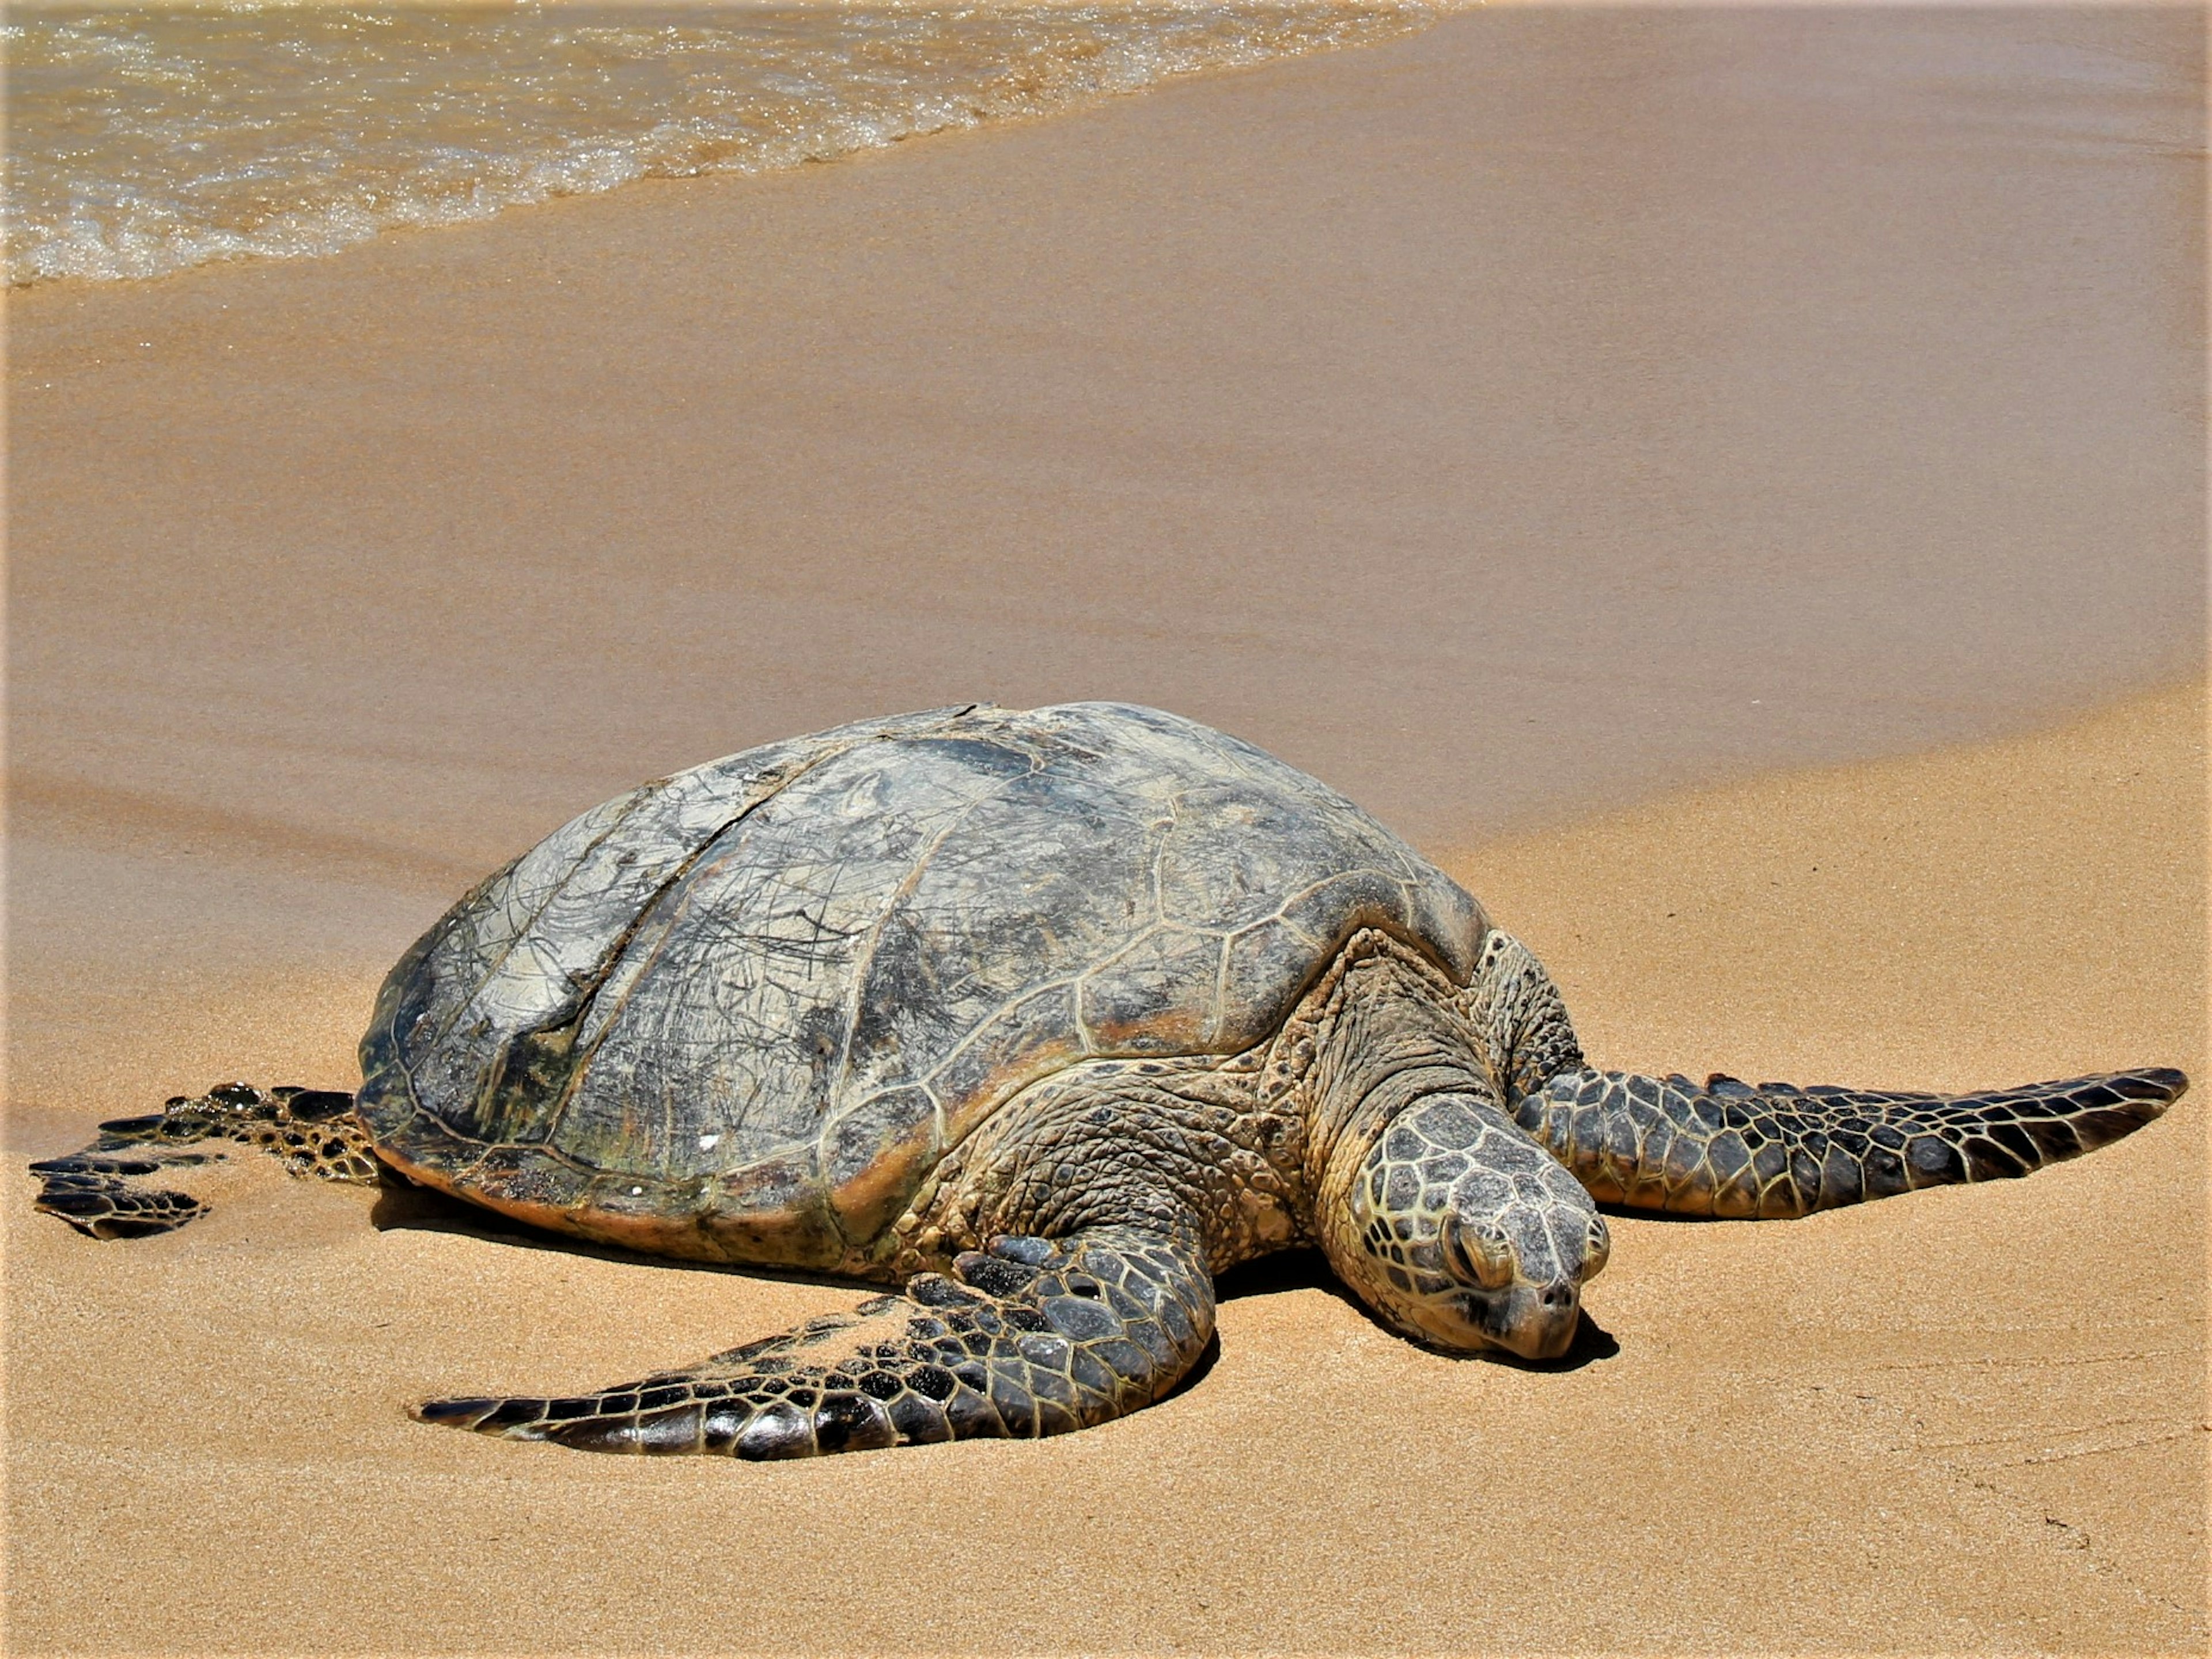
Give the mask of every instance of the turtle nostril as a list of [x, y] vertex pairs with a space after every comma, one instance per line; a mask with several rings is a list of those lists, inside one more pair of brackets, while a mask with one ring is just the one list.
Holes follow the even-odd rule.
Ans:
[[1570, 1305], [1574, 1298], [1572, 1291], [1566, 1286], [1554, 1285], [1547, 1288], [1541, 1292], [1540, 1300], [1544, 1306], [1557, 1309]]

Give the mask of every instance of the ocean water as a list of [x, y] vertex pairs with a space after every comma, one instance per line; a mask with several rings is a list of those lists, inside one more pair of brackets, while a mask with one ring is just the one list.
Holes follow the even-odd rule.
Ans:
[[758, 171], [827, 160], [920, 134], [1047, 114], [1183, 76], [1386, 39], [1425, 24], [1423, 5], [1293, 3], [930, 6], [917, 4], [670, 7], [246, 5], [118, 9], [11, 8], [0, 35], [5, 51], [4, 275], [7, 283], [149, 277], [222, 258], [325, 255], [396, 227], [454, 224], [562, 195], [606, 191], [641, 177]]

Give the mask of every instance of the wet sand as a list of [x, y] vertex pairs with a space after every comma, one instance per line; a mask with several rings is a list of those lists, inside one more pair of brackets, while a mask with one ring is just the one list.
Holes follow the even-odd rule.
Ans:
[[[957, 700], [1132, 696], [1221, 723], [1339, 784], [1438, 854], [1553, 967], [1595, 1053], [1610, 1064], [1943, 1088], [2155, 1061], [2205, 1074], [2200, 207], [2192, 15], [1540, 12], [1455, 19], [1409, 42], [1185, 85], [1039, 126], [974, 134], [781, 178], [659, 185], [304, 263], [11, 297], [9, 1150], [73, 1146], [88, 1122], [228, 1075], [342, 1085], [376, 980], [461, 887], [571, 813], [642, 776], [841, 718]], [[777, 1468], [619, 1461], [434, 1433], [399, 1414], [423, 1394], [629, 1376], [854, 1299], [851, 1291], [532, 1247], [451, 1212], [227, 1169], [210, 1219], [165, 1241], [98, 1247], [27, 1212], [28, 1182], [8, 1188], [10, 1651], [1742, 1650], [2175, 1651], [2203, 1645], [2204, 1131], [2200, 1094], [2128, 1143], [2023, 1184], [1931, 1194], [1780, 1227], [1624, 1222], [1589, 1305], [1607, 1352], [1557, 1374], [1445, 1360], [1395, 1342], [1298, 1262], [1236, 1287], [1211, 1371], [1164, 1407], [1063, 1442], [926, 1449]]]

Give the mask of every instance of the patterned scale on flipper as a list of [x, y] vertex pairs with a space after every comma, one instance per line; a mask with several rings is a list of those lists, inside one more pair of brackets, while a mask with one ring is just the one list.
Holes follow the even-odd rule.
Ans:
[[1679, 1074], [1660, 1079], [1579, 1069], [1564, 1073], [1517, 1101], [1516, 1118], [1574, 1172], [1599, 1200], [1680, 1213], [1779, 1219], [1939, 1185], [2018, 1177], [2110, 1143], [2160, 1115], [2186, 1086], [2185, 1077], [2171, 1068], [2146, 1068], [1959, 1095], [1747, 1082], [1716, 1073], [1702, 1086]]
[[1109, 1225], [1085, 1230], [1063, 1241], [1010, 1237], [957, 1259], [952, 1275], [917, 1275], [902, 1295], [884, 1296], [683, 1368], [576, 1397], [456, 1398], [416, 1407], [417, 1419], [514, 1438], [550, 1440], [582, 1449], [652, 1454], [707, 1453], [762, 1461], [969, 1437], [1034, 1437], [1093, 1425], [1149, 1405], [1182, 1378], [1212, 1336], [1212, 1290], [1194, 1236]]

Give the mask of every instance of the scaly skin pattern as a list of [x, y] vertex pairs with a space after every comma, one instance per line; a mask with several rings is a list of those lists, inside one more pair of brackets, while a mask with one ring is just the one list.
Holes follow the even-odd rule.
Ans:
[[1487, 934], [1475, 974], [1463, 990], [1446, 994], [1471, 1030], [1486, 1060], [1496, 1098], [1502, 1103], [1516, 1103], [1558, 1076], [1585, 1068], [1586, 1062], [1558, 988], [1534, 955], [1518, 939], [1495, 927]]
[[1085, 1229], [1137, 1221], [1169, 1232], [1189, 1220], [1212, 1273], [1310, 1239], [1304, 1219], [1310, 1212], [1304, 1177], [1304, 1119], [1285, 1076], [1267, 1067], [1265, 1052], [1235, 1060], [1092, 1061], [1037, 1084], [947, 1158], [883, 1241], [845, 1264], [855, 1276], [905, 1277], [945, 1266], [954, 1255], [1011, 1232], [1064, 1237]]
[[1407, 1335], [1453, 1351], [1493, 1346], [1533, 1359], [1555, 1359], [1568, 1352], [1579, 1322], [1579, 1287], [1602, 1269], [1609, 1251], [1608, 1231], [1588, 1194], [1555, 1161], [1486, 1099], [1465, 1092], [1432, 1095], [1395, 1119], [1375, 1142], [1342, 1198], [1331, 1256], [1372, 1306]]
[[1748, 1083], [1716, 1073], [1701, 1087], [1680, 1074], [1662, 1079], [1583, 1070], [1561, 1074], [1516, 1103], [1516, 1117], [1599, 1199], [1638, 1208], [1734, 1218], [1789, 1218], [1931, 1186], [2018, 1177], [2109, 1143], [2160, 1115], [2186, 1086], [2186, 1078], [2171, 1068], [2147, 1068], [1960, 1096]]
[[204, 1201], [149, 1182], [149, 1179], [205, 1163], [209, 1155], [181, 1150], [216, 1139], [251, 1145], [280, 1158], [293, 1175], [373, 1186], [380, 1179], [368, 1133], [353, 1114], [351, 1096], [289, 1085], [264, 1092], [242, 1083], [227, 1083], [198, 1097], [173, 1097], [161, 1114], [103, 1122], [97, 1139], [79, 1153], [31, 1164], [30, 1173], [42, 1182], [35, 1209], [60, 1218], [81, 1233], [99, 1239], [143, 1237], [175, 1230], [207, 1213]]
[[1512, 1103], [1512, 1116], [1598, 1200], [1634, 1208], [1729, 1218], [1784, 1219], [1934, 1186], [2020, 1177], [2112, 1142], [2160, 1116], [2188, 1087], [2180, 1071], [2153, 1067], [1956, 1095], [1745, 1082], [1716, 1073], [1701, 1087], [1679, 1073], [1659, 1079], [1589, 1067], [1555, 987], [1534, 957], [1509, 935], [1492, 930], [1476, 975], [1455, 1003], [1485, 1044], [1501, 1098]]
[[572, 1398], [457, 1399], [416, 1407], [420, 1420], [599, 1451], [670, 1454], [702, 1453], [763, 1460], [974, 1437], [1032, 1437], [1094, 1425], [1152, 1403], [1189, 1370], [1213, 1332], [1212, 1287], [1191, 1238], [1131, 1226], [1097, 1226], [1059, 1241], [1014, 1237], [956, 1259], [953, 1275], [921, 1274], [902, 1296], [884, 1296], [686, 1368]]

